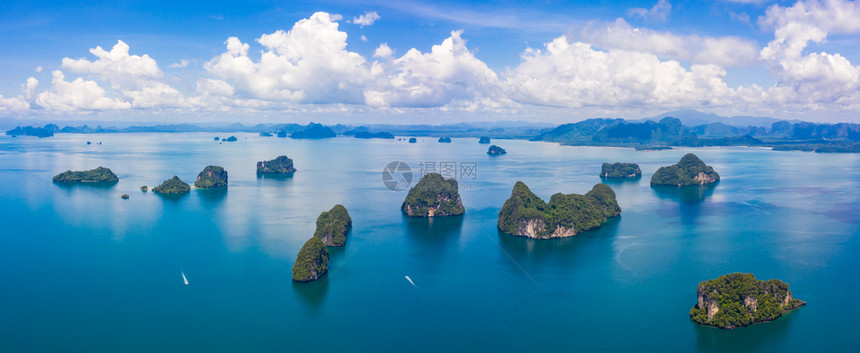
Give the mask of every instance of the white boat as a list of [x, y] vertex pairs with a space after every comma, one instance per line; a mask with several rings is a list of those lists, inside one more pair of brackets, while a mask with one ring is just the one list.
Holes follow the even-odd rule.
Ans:
[[189, 285], [189, 282], [186, 277], [184, 273], [185, 272], [181, 272], [183, 280], [184, 280], [184, 283], [186, 286]]

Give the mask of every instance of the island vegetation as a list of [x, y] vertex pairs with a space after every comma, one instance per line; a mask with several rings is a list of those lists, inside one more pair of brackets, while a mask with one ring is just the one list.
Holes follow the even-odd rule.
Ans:
[[636, 151], [656, 151], [671, 150], [672, 148], [673, 147], [665, 146], [649, 146], [645, 145], [647, 146], [637, 146], [633, 149]]
[[513, 235], [539, 239], [569, 237], [590, 230], [598, 228], [608, 219], [620, 215], [621, 211], [614, 192], [610, 187], [604, 184], [597, 184], [586, 195], [557, 193], [551, 196], [549, 204], [545, 202], [531, 191], [522, 181], [517, 181], [513, 189], [511, 196], [504, 204], [499, 214], [498, 221], [498, 228], [503, 232]]
[[659, 168], [652, 177], [650, 183], [653, 186], [672, 186], [679, 187], [715, 183], [720, 180], [720, 176], [712, 167], [708, 166], [694, 154], [688, 153], [682, 157], [680, 161], [674, 165]]
[[219, 166], [213, 166], [211, 165], [204, 168], [204, 170], [199, 173], [195, 182], [194, 186], [198, 188], [205, 189], [223, 187], [227, 186], [228, 182], [228, 175], [226, 170]]
[[332, 138], [338, 136], [332, 129], [321, 124], [314, 123], [310, 123], [305, 129], [291, 133], [290, 137], [294, 139], [313, 139]]
[[354, 134], [354, 138], [369, 139], [377, 138], [380, 139], [394, 139], [395, 137], [394, 135], [388, 132], [379, 132], [373, 133], [366, 131], [359, 131]]
[[640, 167], [635, 163], [626, 163], [616, 162], [612, 164], [608, 163], [603, 163], [602, 168], [600, 175], [601, 178], [637, 178], [641, 177], [642, 173]]
[[494, 145], [493, 145], [489, 147], [487, 154], [493, 156], [498, 155], [502, 155], [506, 154], [506, 150], [498, 146]]
[[258, 174], [290, 174], [295, 172], [296, 170], [293, 163], [293, 160], [289, 158], [285, 155], [281, 155], [272, 160], [266, 161], [261, 161], [257, 162], [256, 169]]
[[451, 143], [451, 141], [452, 141], [450, 137], [440, 137], [438, 140], [439, 143]]
[[414, 137], [413, 137], [409, 139], [408, 142], [409, 143], [417, 143], [417, 139]]
[[153, 193], [164, 194], [182, 194], [190, 192], [190, 185], [184, 182], [177, 176], [174, 176], [170, 179], [166, 180], [160, 185], [152, 189]]
[[481, 136], [479, 140], [479, 144], [489, 144], [491, 140], [490, 139], [488, 136]]
[[428, 173], [423, 176], [416, 186], [410, 189], [401, 207], [402, 212], [409, 216], [416, 217], [427, 217], [450, 216], [462, 215], [465, 211], [458, 190], [458, 184], [456, 180], [452, 179], [446, 179], [441, 175], [437, 173]]
[[127, 194], [123, 194], [119, 197], [121, 197], [121, 199], [128, 199], [131, 197]]
[[60, 130], [58, 126], [54, 124], [48, 124], [43, 127], [25, 126], [18, 126], [14, 129], [9, 130], [5, 132], [6, 135], [14, 137], [19, 136], [32, 136], [42, 138], [54, 136], [54, 133]]
[[328, 268], [329, 252], [324, 243], [317, 237], [311, 237], [303, 246], [299, 252], [292, 270], [292, 280], [298, 282], [309, 282], [318, 279], [327, 273]]
[[721, 276], [716, 279], [701, 282], [697, 288], [698, 303], [690, 310], [690, 317], [695, 323], [726, 329], [731, 329], [774, 320], [789, 311], [804, 306], [806, 302], [793, 298], [789, 285], [779, 279], [763, 280], [757, 280], [753, 274], [747, 273], [733, 273]]
[[347, 209], [343, 206], [337, 203], [331, 210], [321, 213], [317, 220], [317, 227], [314, 234], [314, 237], [320, 238], [326, 246], [334, 246], [332, 247], [344, 246], [346, 241], [346, 236], [352, 227], [352, 221]]
[[143, 192], [147, 192], [149, 188], [145, 185], [144, 185], [140, 187], [140, 190]]
[[225, 139], [223, 139], [223, 141], [230, 142], [235, 142], [239, 140], [234, 136], [231, 136]]
[[53, 181], [57, 183], [117, 183], [120, 179], [109, 169], [100, 166], [94, 169], [82, 171], [74, 171], [68, 170], [53, 177]]

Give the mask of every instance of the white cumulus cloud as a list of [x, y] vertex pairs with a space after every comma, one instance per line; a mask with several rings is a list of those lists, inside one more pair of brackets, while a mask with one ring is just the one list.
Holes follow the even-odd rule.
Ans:
[[131, 103], [116, 99], [106, 97], [106, 91], [102, 88], [94, 81], [89, 81], [82, 78], [78, 78], [73, 81], [66, 81], [62, 71], [56, 70], [52, 72], [52, 88], [39, 94], [36, 100], [37, 104], [48, 110], [64, 111], [68, 112], [82, 110], [110, 110], [127, 109], [131, 108]]
[[667, 20], [670, 14], [672, 6], [667, 0], [659, 0], [651, 9], [641, 8], [632, 8], [628, 10], [627, 15], [631, 17], [640, 17], [648, 21], [659, 22], [663, 22]]
[[388, 43], [381, 43], [374, 52], [373, 56], [379, 58], [388, 58], [392, 56], [394, 52], [387, 44]]
[[380, 19], [380, 17], [376, 11], [366, 11], [365, 14], [353, 18], [352, 23], [360, 25], [360, 27], [369, 26], [373, 24], [376, 21]]
[[823, 43], [830, 33], [855, 34], [860, 32], [860, 6], [852, 1], [827, 0], [823, 1], [812, 0], [810, 1], [799, 1], [790, 7], [771, 6], [763, 17], [759, 18], [759, 24], [764, 28], [775, 28], [774, 38], [760, 53], [760, 57], [768, 62], [779, 81], [777, 85], [768, 90], [775, 102], [816, 109], [827, 107], [857, 107], [860, 103], [860, 67], [853, 65], [848, 59], [837, 53], [832, 54], [825, 52], [806, 52], [809, 43]]
[[738, 37], [713, 37], [693, 35], [680, 35], [668, 32], [655, 31], [645, 28], [634, 28], [621, 17], [612, 22], [605, 22], [593, 21], [583, 28], [580, 34], [583, 41], [605, 49], [618, 49], [638, 52], [651, 53], [663, 58], [683, 60], [691, 60], [696, 64], [712, 64], [724, 67], [749, 65], [755, 63], [758, 58], [759, 47], [755, 41]]
[[234, 37], [227, 39], [227, 51], [206, 63], [203, 68], [220, 79], [232, 81], [237, 90], [256, 98], [283, 100], [306, 103], [359, 103], [363, 101], [362, 86], [370, 77], [370, 67], [361, 55], [347, 50], [347, 33], [338, 30], [338, 23], [334, 22], [327, 13], [319, 12], [306, 19], [300, 20], [287, 32], [280, 30], [270, 34], [264, 34], [256, 41], [264, 47], [257, 62], [248, 55], [250, 46]]
[[498, 77], [484, 62], [476, 58], [466, 46], [466, 41], [461, 37], [462, 31], [453, 31], [450, 36], [441, 43], [432, 47], [430, 52], [424, 53], [412, 48], [403, 55], [382, 66], [382, 81], [365, 92], [367, 105], [385, 107], [393, 106], [410, 107], [436, 107], [445, 105], [457, 99], [470, 100], [491, 94], [498, 86]]
[[564, 35], [545, 45], [546, 49], [527, 49], [522, 56], [522, 63], [510, 73], [506, 83], [513, 99], [523, 103], [567, 107], [629, 105], [678, 106], [708, 104], [725, 104], [732, 94], [724, 80], [725, 70], [713, 65], [693, 65], [689, 71], [673, 60], [662, 61], [654, 54], [619, 50], [597, 51], [588, 44], [579, 42], [570, 43]]

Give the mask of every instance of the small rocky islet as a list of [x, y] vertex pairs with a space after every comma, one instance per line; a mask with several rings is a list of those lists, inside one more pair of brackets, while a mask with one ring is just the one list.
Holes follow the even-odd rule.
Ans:
[[487, 136], [483, 136], [479, 138], [479, 144], [490, 144], [491, 141], [489, 137]]
[[58, 183], [102, 183], [106, 184], [113, 183], [117, 183], [120, 179], [108, 168], [100, 166], [94, 169], [82, 171], [74, 171], [68, 170], [53, 177], [53, 182]]
[[450, 137], [440, 137], [438, 140], [439, 143], [451, 143], [452, 141]]
[[493, 145], [489, 147], [487, 154], [491, 156], [495, 156], [507, 154], [506, 150], [498, 146], [494, 145]]
[[559, 238], [573, 236], [586, 231], [598, 228], [608, 219], [620, 215], [621, 211], [612, 188], [602, 183], [595, 185], [586, 195], [555, 193], [548, 204], [531, 191], [522, 181], [518, 181], [513, 188], [511, 196], [504, 204], [499, 214], [498, 223], [498, 230], [512, 235], [540, 239]]
[[410, 189], [404, 201], [401, 206], [401, 211], [405, 214], [412, 217], [428, 217], [451, 216], [461, 215], [465, 213], [465, 209], [458, 191], [459, 189], [457, 181], [453, 179], [446, 179], [441, 175], [437, 173], [429, 173], [424, 175], [418, 183], [414, 187]]
[[223, 187], [227, 186], [228, 182], [228, 175], [226, 170], [219, 166], [210, 165], [204, 168], [204, 170], [199, 173], [195, 182], [194, 186], [201, 189], [207, 189]]
[[327, 247], [320, 238], [314, 236], [305, 242], [298, 254], [292, 270], [292, 279], [296, 282], [310, 282], [318, 279], [327, 273], [328, 267], [329, 253]]
[[417, 143], [417, 139], [414, 137], [410, 138], [409, 137], [408, 143]]
[[296, 170], [294, 166], [293, 160], [285, 155], [281, 155], [272, 160], [266, 161], [258, 161], [256, 165], [256, 172], [259, 174], [270, 174], [275, 175], [290, 174], [295, 172]]
[[731, 329], [774, 320], [791, 310], [804, 306], [806, 302], [794, 298], [788, 284], [778, 279], [765, 280], [757, 280], [752, 273], [732, 273], [721, 276], [716, 279], [701, 282], [697, 287], [698, 302], [690, 311], [690, 319], [698, 324], [727, 329]]
[[177, 176], [173, 176], [173, 177], [165, 181], [160, 185], [151, 189], [153, 192], [159, 194], [184, 194], [190, 192], [190, 185], [184, 182]]
[[615, 179], [616, 178], [638, 178], [642, 176], [641, 170], [638, 164], [634, 163], [626, 163], [617, 162], [613, 163], [603, 163], [600, 175], [601, 178]]
[[317, 227], [314, 233], [314, 237], [320, 238], [326, 246], [330, 246], [335, 247], [344, 246], [346, 241], [346, 236], [352, 227], [352, 221], [347, 209], [342, 205], [338, 204], [328, 211], [322, 212], [316, 221]]
[[679, 187], [710, 184], [718, 182], [720, 178], [719, 174], [711, 167], [706, 165], [699, 157], [692, 153], [688, 153], [682, 157], [680, 161], [676, 164], [659, 168], [652, 177], [650, 182], [651, 186], [670, 186]]

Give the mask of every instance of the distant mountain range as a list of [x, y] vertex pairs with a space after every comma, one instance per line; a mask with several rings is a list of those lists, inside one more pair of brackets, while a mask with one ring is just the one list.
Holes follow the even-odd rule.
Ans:
[[564, 124], [535, 136], [532, 140], [554, 142], [569, 145], [610, 146], [633, 147], [643, 149], [652, 149], [671, 146], [699, 147], [704, 146], [766, 146], [781, 150], [800, 150], [822, 152], [860, 152], [860, 124], [820, 124], [805, 122], [776, 121], [768, 127], [753, 126], [741, 127], [732, 126], [717, 122], [694, 126], [686, 126], [678, 118], [667, 116], [657, 122], [650, 120], [628, 121], [620, 119], [590, 119], [572, 124]]
[[[657, 115], [653, 117], [642, 119], [637, 121], [651, 120], [656, 122], [666, 117], [672, 117], [680, 120], [683, 125], [692, 126], [705, 125], [715, 123], [719, 123], [731, 126], [747, 128], [748, 126], [763, 127], [770, 127], [774, 122], [788, 121], [769, 117], [741, 116], [726, 117], [711, 113], [706, 113], [695, 110], [676, 110]], [[796, 120], [791, 120], [788, 122], [797, 123], [802, 121]]]
[[413, 125], [380, 124], [356, 126], [340, 124], [325, 126], [318, 124], [266, 124], [246, 125], [238, 123], [229, 124], [182, 124], [130, 126], [122, 128], [111, 127], [67, 126], [61, 128], [54, 123], [42, 127], [22, 126], [6, 131], [6, 135], [48, 137], [58, 133], [131, 133], [154, 132], [164, 133], [181, 132], [258, 132], [261, 136], [298, 137], [317, 130], [325, 132], [322, 137], [341, 135], [362, 138], [390, 138], [396, 136], [471, 137], [509, 138], [554, 142], [570, 145], [620, 146], [650, 149], [671, 146], [766, 146], [784, 150], [802, 150], [822, 152], [860, 152], [860, 124], [839, 123], [827, 124], [779, 120], [774, 118], [745, 116], [725, 117], [692, 110], [679, 110], [644, 119], [635, 120], [613, 119], [592, 119], [556, 126], [548, 124], [524, 122], [483, 122], [436, 125], [423, 124]]

